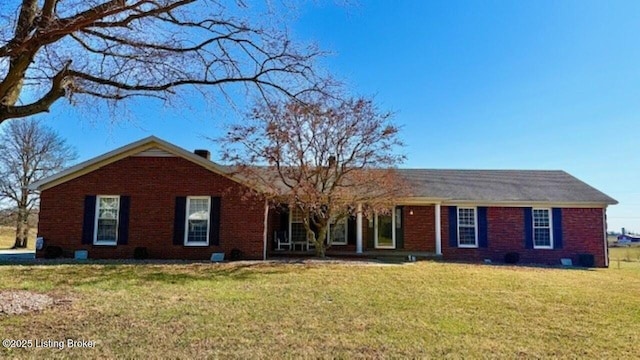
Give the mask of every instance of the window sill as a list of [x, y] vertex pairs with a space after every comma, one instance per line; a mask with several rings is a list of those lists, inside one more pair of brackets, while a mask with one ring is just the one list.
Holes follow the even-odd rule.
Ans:
[[199, 242], [194, 242], [190, 243], [185, 243], [184, 246], [189, 247], [205, 247], [209, 246], [209, 243]]
[[93, 245], [96, 246], [117, 246], [117, 242], [94, 242]]
[[464, 245], [458, 244], [458, 248], [476, 249], [479, 247], [476, 245]]
[[555, 249], [551, 246], [534, 246], [533, 249], [536, 250], [552, 250]]

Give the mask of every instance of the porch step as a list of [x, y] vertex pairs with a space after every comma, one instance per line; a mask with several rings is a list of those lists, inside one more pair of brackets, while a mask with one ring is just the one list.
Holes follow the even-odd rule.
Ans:
[[35, 260], [35, 250], [0, 250], [0, 262], [9, 261], [14, 261]]
[[375, 258], [375, 259], [381, 262], [388, 263], [399, 264], [404, 263], [409, 261], [408, 257], [392, 256], [379, 256]]

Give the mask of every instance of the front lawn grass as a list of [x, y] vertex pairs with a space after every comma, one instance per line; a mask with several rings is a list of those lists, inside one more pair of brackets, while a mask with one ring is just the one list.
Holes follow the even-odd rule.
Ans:
[[82, 339], [97, 341], [97, 347], [89, 349], [0, 349], [0, 358], [216, 358], [403, 358], [407, 357], [448, 358], [502, 357], [507, 358], [640, 358], [640, 263], [622, 263], [621, 268], [581, 270], [420, 262], [412, 264], [379, 266], [328, 264], [193, 264], [0, 266], [0, 289], [22, 289], [51, 294], [56, 298], [70, 298], [73, 302], [37, 313], [15, 316], [0, 316], [2, 338], [21, 339]]

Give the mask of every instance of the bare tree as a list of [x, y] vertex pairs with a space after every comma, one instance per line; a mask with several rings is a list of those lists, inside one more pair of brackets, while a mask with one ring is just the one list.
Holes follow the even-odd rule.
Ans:
[[216, 89], [219, 95], [226, 96], [225, 89], [233, 84], [240, 84], [264, 96], [278, 94], [294, 98], [307, 91], [322, 90], [327, 83], [315, 72], [313, 61], [321, 53], [313, 47], [302, 48], [294, 44], [278, 22], [263, 20], [264, 16], [241, 0], [225, 2], [210, 0], [20, 0], [14, 0], [0, 6], [0, 123], [10, 118], [22, 118], [48, 111], [52, 104], [64, 97], [79, 103], [93, 97], [104, 100], [111, 105], [127, 103], [122, 101], [136, 96], [153, 97], [169, 101], [180, 87], [193, 86], [203, 89]]
[[365, 210], [386, 212], [397, 197], [404, 194], [406, 189], [392, 168], [404, 160], [404, 156], [395, 152], [402, 144], [398, 137], [398, 127], [391, 122], [390, 113], [380, 113], [371, 100], [359, 98], [340, 102], [323, 98], [311, 101], [291, 102], [284, 104], [258, 106], [246, 122], [231, 127], [227, 136], [222, 139], [224, 160], [230, 161], [237, 166], [238, 174], [254, 185], [274, 206], [283, 203], [301, 212], [307, 238], [315, 247], [317, 256], [324, 257], [327, 246], [325, 242], [329, 225], [357, 212], [357, 204], [365, 204]]
[[0, 134], [0, 199], [7, 200], [15, 206], [16, 236], [15, 248], [23, 248], [27, 246], [29, 227], [29, 217], [33, 212], [38, 200], [36, 191], [29, 188], [30, 184], [61, 170], [67, 163], [76, 157], [75, 151], [54, 131], [32, 119], [27, 119], [20, 121], [12, 121], [4, 125], [2, 134]]

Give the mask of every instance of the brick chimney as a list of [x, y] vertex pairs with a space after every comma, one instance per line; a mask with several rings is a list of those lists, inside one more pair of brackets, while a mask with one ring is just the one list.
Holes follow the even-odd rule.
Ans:
[[195, 151], [194, 149], [194, 154], [195, 154], [208, 160], [210, 160], [210, 151], [203, 149], [196, 149]]

